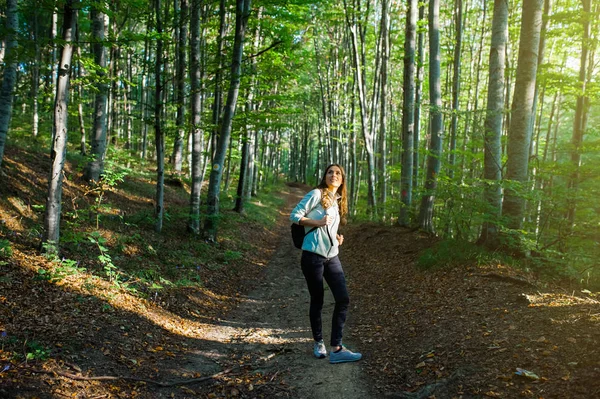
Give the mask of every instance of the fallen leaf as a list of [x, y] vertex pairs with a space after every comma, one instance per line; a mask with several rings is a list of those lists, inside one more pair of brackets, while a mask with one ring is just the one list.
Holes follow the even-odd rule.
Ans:
[[484, 394], [484, 395], [488, 397], [499, 398], [503, 396], [500, 393], [492, 391], [489, 391]]

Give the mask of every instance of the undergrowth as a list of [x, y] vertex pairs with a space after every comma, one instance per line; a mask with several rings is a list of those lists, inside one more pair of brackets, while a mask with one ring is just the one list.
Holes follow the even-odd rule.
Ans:
[[467, 241], [451, 239], [446, 239], [438, 242], [431, 247], [423, 251], [417, 260], [417, 267], [424, 270], [433, 270], [462, 265], [478, 265], [476, 266], [495, 264], [500, 264], [514, 266], [519, 266], [518, 262], [509, 256], [500, 252], [491, 252], [482, 247]]

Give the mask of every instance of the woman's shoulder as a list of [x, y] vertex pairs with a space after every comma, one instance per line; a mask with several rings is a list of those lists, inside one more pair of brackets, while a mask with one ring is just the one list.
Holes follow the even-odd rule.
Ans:
[[312, 197], [321, 198], [322, 194], [321, 190], [319, 188], [315, 188], [306, 194], [308, 196]]

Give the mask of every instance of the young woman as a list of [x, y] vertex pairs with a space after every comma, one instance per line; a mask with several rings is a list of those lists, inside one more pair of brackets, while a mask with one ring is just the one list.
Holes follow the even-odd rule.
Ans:
[[337, 234], [339, 225], [345, 225], [348, 211], [345, 173], [342, 167], [336, 163], [328, 166], [317, 188], [311, 191], [299, 202], [290, 215], [290, 220], [305, 227], [306, 235], [303, 242], [301, 264], [311, 298], [310, 305], [310, 320], [313, 337], [315, 341], [314, 348], [314, 355], [318, 358], [325, 358], [327, 353], [322, 334], [322, 311], [324, 296], [323, 278], [327, 283], [335, 299], [335, 307], [332, 322], [330, 363], [340, 363], [361, 360], [362, 354], [355, 353], [342, 346], [343, 329], [349, 304], [349, 300], [344, 273], [338, 257], [338, 250], [344, 239], [342, 235]]

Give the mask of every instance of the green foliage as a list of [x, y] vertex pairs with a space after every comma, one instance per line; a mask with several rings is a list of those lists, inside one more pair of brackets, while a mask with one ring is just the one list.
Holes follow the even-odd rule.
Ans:
[[80, 261], [59, 257], [56, 251], [56, 245], [51, 242], [46, 242], [42, 244], [44, 256], [51, 261], [52, 266], [48, 269], [40, 268], [38, 269], [36, 278], [42, 280], [53, 282], [58, 282], [70, 276], [74, 276], [84, 272], [86, 269], [80, 266]]
[[118, 184], [123, 182], [125, 177], [131, 170], [122, 166], [113, 160], [107, 160], [104, 165], [104, 170], [98, 182], [93, 182], [91, 191], [89, 192], [95, 194], [94, 206], [92, 206], [90, 210], [96, 215], [96, 229], [99, 228], [100, 215], [102, 211], [110, 209], [110, 206], [103, 204], [103, 200], [106, 193], [113, 190]]
[[433, 247], [426, 249], [417, 260], [417, 267], [424, 270], [434, 270], [449, 267], [473, 265], [504, 264], [516, 264], [511, 258], [499, 252], [491, 252], [468, 241], [451, 239], [438, 241]]
[[35, 340], [27, 340], [29, 339], [22, 340], [15, 336], [10, 336], [4, 331], [0, 331], [0, 351], [4, 351], [9, 353], [12, 352], [12, 358], [18, 361], [24, 361], [24, 362], [40, 360], [41, 361], [47, 360], [50, 357], [52, 350]]
[[39, 360], [43, 361], [48, 359], [51, 353], [51, 351], [49, 348], [45, 347], [36, 341], [26, 341], [25, 350], [26, 348], [25, 360], [28, 361], [35, 360]]
[[223, 255], [225, 265], [226, 264], [242, 258], [243, 254], [239, 251], [236, 251], [226, 250]]
[[6, 239], [0, 239], [0, 259], [6, 259], [11, 257], [13, 253], [10, 241]]
[[88, 236], [89, 241], [96, 245], [100, 253], [97, 258], [101, 265], [102, 265], [106, 275], [111, 283], [118, 285], [119, 283], [119, 272], [117, 266], [113, 262], [107, 247], [105, 247], [107, 241], [97, 232], [93, 232]]

